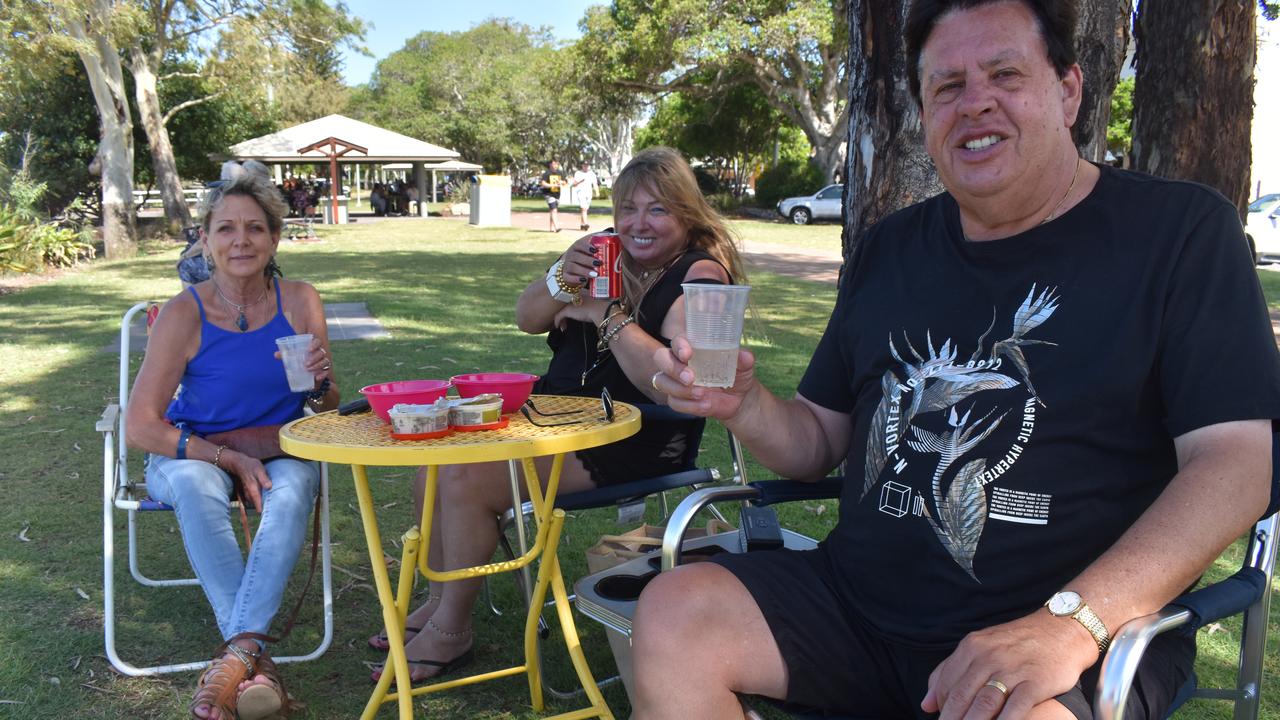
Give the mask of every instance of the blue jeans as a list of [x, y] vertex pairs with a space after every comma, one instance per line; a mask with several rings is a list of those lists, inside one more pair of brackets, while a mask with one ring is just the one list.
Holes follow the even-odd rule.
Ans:
[[264, 463], [273, 486], [264, 492], [261, 518], [247, 561], [242, 556], [231, 520], [232, 478], [225, 472], [204, 461], [149, 455], [145, 473], [149, 497], [174, 507], [189, 560], [214, 611], [224, 640], [244, 632], [266, 633], [282, 599], [284, 589], [300, 551], [319, 484], [319, 470], [317, 464], [284, 457]]

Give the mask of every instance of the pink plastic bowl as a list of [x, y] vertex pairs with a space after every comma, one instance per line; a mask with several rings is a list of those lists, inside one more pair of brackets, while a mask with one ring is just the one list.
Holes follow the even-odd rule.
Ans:
[[444, 380], [413, 380], [390, 382], [370, 385], [359, 390], [368, 400], [373, 411], [386, 423], [390, 423], [389, 412], [395, 404], [429, 404], [446, 395], [451, 383]]
[[485, 393], [497, 393], [502, 395], [503, 399], [502, 413], [506, 414], [516, 412], [529, 396], [538, 375], [524, 373], [474, 373], [453, 376], [451, 381], [461, 397], [470, 397]]

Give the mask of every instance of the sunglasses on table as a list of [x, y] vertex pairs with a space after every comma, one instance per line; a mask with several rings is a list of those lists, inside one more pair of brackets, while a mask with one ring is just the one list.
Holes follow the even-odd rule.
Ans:
[[545, 412], [537, 408], [532, 398], [527, 399], [519, 410], [531, 424], [538, 427], [552, 427], [576, 424], [603, 420], [611, 423], [615, 418], [614, 406], [610, 395], [606, 387], [600, 396], [602, 415], [598, 417], [580, 417], [576, 419], [560, 420], [549, 422], [541, 422], [535, 419], [534, 415], [541, 417], [559, 417], [575, 415], [582, 415], [590, 410], [576, 410], [553, 412]]

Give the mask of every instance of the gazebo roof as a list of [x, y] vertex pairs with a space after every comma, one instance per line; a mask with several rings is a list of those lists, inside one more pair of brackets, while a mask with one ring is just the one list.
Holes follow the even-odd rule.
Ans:
[[341, 115], [334, 114], [304, 123], [267, 135], [245, 141], [230, 147], [229, 154], [236, 159], [253, 159], [268, 163], [312, 163], [326, 161], [321, 153], [298, 154], [298, 149], [332, 137], [368, 148], [368, 155], [355, 153], [343, 157], [341, 162], [413, 162], [436, 163], [454, 160], [460, 156], [456, 151], [419, 140]]

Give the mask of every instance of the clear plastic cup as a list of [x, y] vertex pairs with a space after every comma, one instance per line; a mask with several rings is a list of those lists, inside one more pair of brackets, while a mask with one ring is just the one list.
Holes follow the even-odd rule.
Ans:
[[736, 373], [737, 358], [750, 286], [687, 283], [682, 285], [685, 299], [686, 336], [693, 348], [693, 356], [689, 364], [695, 375], [694, 385], [725, 388], [733, 386]]
[[307, 353], [313, 338], [312, 334], [302, 334], [277, 338], [276, 341], [288, 380], [290, 390], [294, 392], [308, 392], [315, 389], [315, 377], [305, 366]]

